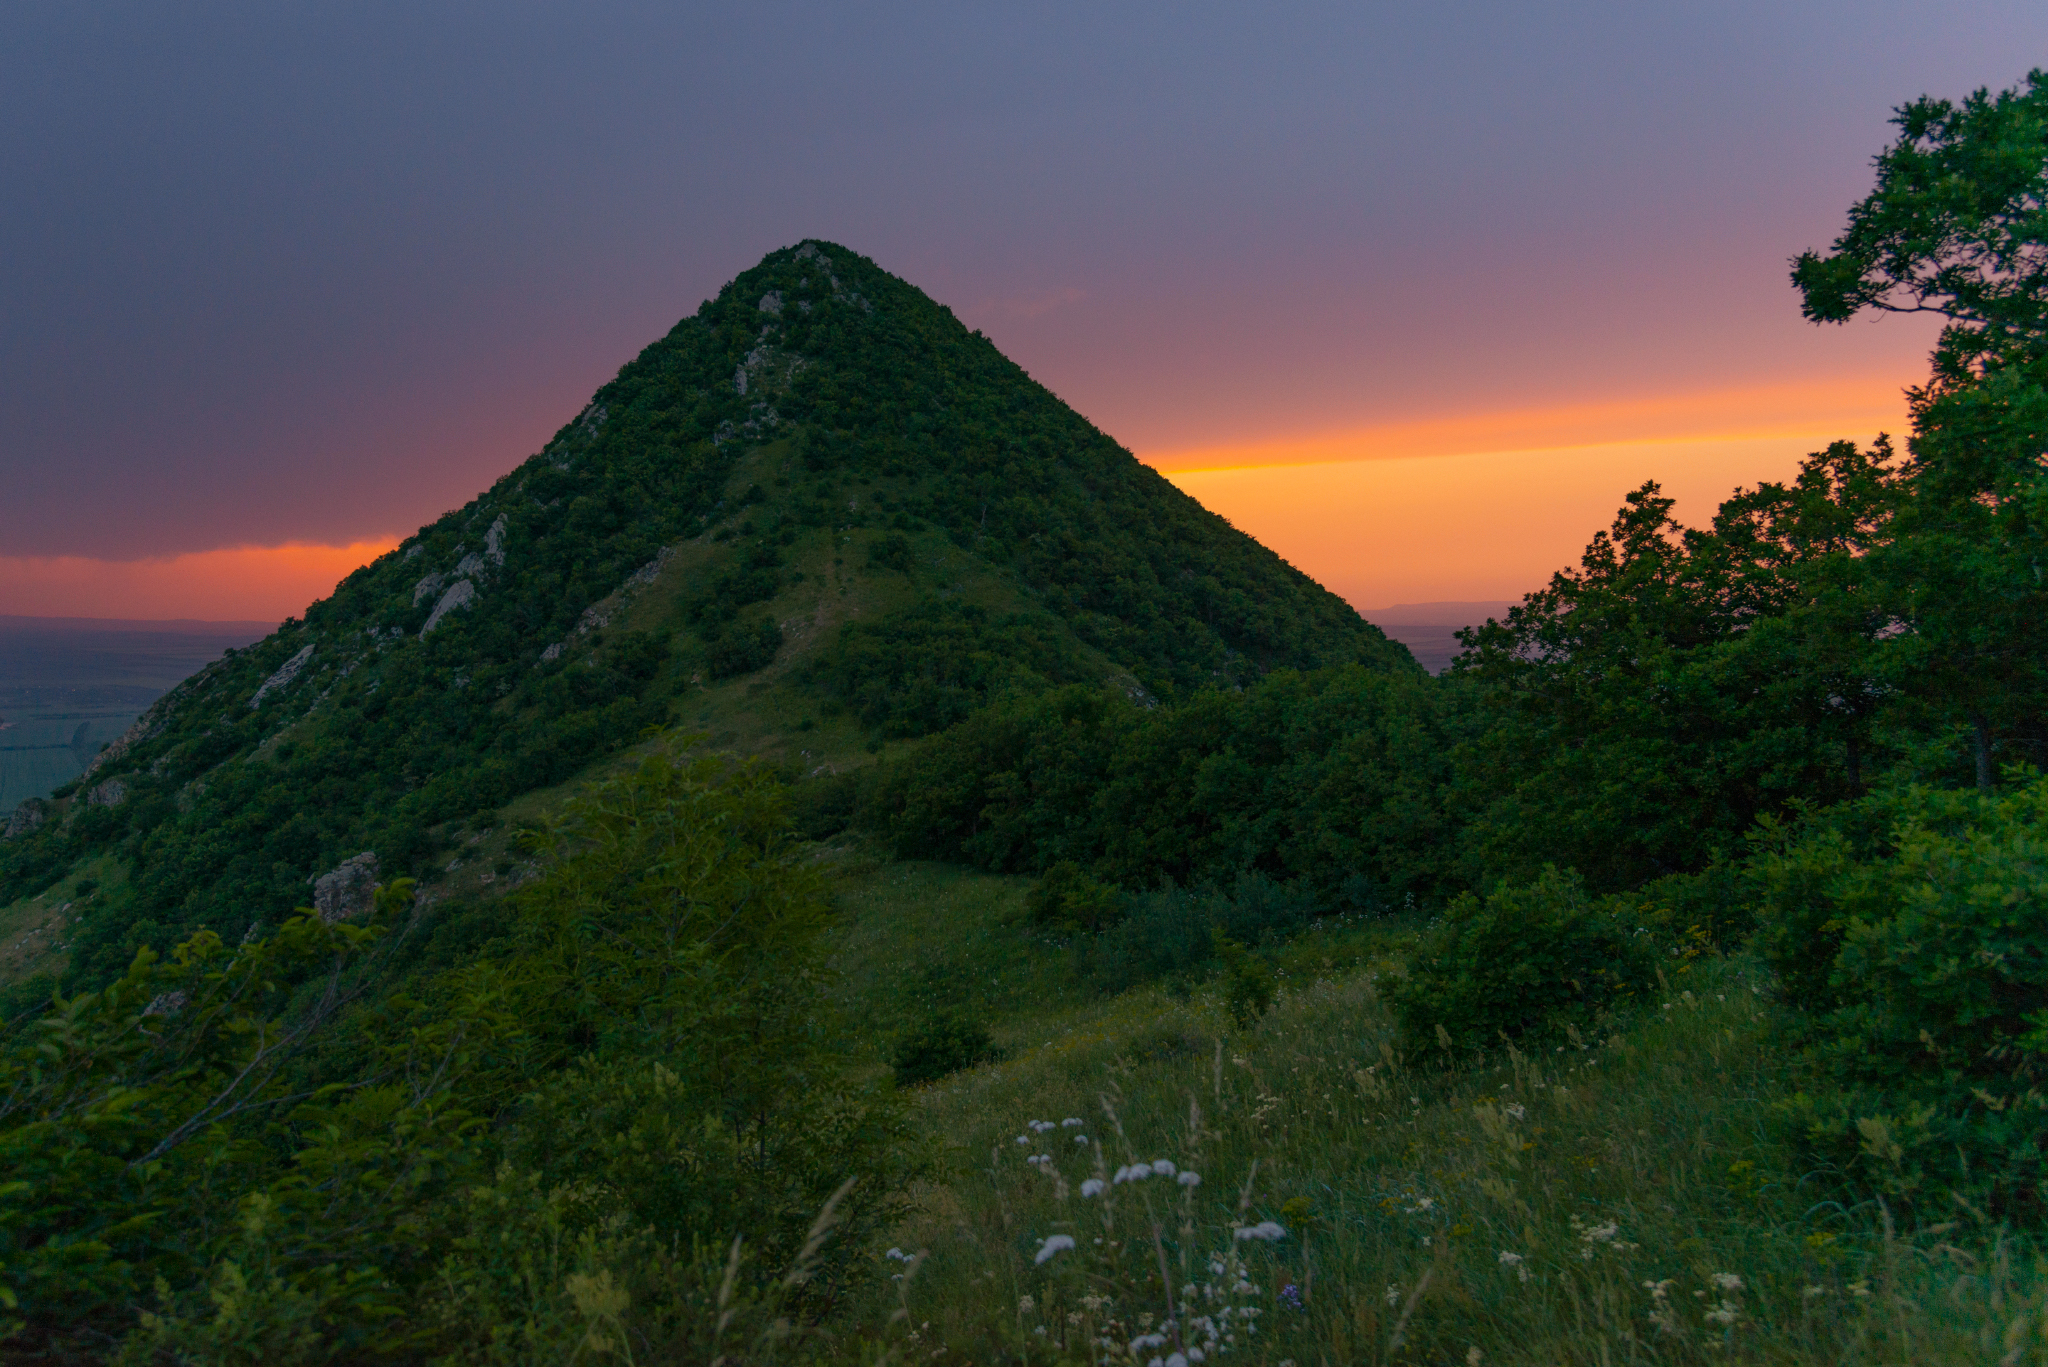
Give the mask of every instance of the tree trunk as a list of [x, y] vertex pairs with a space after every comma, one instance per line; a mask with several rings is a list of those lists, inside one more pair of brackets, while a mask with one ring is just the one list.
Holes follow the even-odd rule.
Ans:
[[1968, 716], [1973, 734], [1975, 758], [1976, 784], [1979, 791], [1988, 793], [1992, 787], [1991, 739], [1988, 721], [1982, 713], [1972, 711]]

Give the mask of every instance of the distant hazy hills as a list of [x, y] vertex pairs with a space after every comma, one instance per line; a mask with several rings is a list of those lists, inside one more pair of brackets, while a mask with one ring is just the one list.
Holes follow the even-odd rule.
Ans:
[[460, 881], [484, 862], [459, 850], [501, 824], [498, 810], [541, 811], [550, 791], [659, 727], [678, 723], [802, 773], [844, 766], [952, 723], [992, 697], [1069, 683], [1119, 688], [1141, 699], [1248, 681], [1271, 669], [1351, 663], [1414, 671], [1411, 655], [1336, 597], [1145, 467], [920, 291], [841, 247], [812, 242], [773, 253], [634, 359], [537, 455], [340, 586], [331, 598], [174, 690], [101, 760], [61, 819], [0, 847], [0, 904], [81, 858], [120, 851], [129, 879], [106, 890], [76, 952], [103, 970], [204, 923], [230, 936], [303, 900], [306, 878], [363, 849], [377, 850], [386, 870]]
[[10, 812], [24, 798], [44, 796], [77, 775], [100, 747], [120, 736], [149, 704], [172, 686], [220, 658], [227, 649], [246, 645], [275, 629], [269, 622], [129, 621], [83, 618], [44, 618], [0, 615], [0, 813]]
[[1442, 673], [1461, 649], [1454, 633], [1463, 628], [1481, 624], [1490, 618], [1503, 618], [1512, 604], [1506, 601], [1454, 601], [1401, 604], [1366, 610], [1361, 614], [1393, 639], [1407, 646], [1419, 664], [1431, 673]]

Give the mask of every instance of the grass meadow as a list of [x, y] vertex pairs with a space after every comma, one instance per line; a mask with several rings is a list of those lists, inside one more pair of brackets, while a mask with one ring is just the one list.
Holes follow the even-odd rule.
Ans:
[[946, 1158], [880, 1265], [889, 1291], [850, 1315], [868, 1351], [920, 1362], [1581, 1364], [1666, 1363], [2012, 1363], [2048, 1361], [2048, 1287], [2032, 1248], [1965, 1207], [1910, 1223], [1874, 1203], [1844, 1205], [1826, 1174], [1802, 1171], [1772, 1109], [1799, 1086], [1789, 1013], [1755, 964], [1741, 957], [1674, 964], [1660, 999], [1550, 1053], [1404, 1054], [1380, 996], [1413, 931], [1365, 923], [1306, 935], [1280, 953], [1284, 986], [1271, 1012], [1242, 1032], [1205, 989], [1177, 997], [1149, 986], [1106, 999], [1075, 988], [1071, 956], [1036, 951], [1017, 904], [1022, 884], [929, 865], [882, 865], [853, 879], [842, 969], [875, 1040], [929, 997], [983, 1011], [1009, 1056], [920, 1090], [913, 1104]]

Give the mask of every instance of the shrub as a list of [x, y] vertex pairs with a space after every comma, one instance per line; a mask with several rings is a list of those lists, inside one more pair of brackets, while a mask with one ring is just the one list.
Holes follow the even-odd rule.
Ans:
[[890, 1062], [898, 1086], [912, 1086], [930, 1082], [976, 1064], [999, 1059], [1001, 1055], [984, 1025], [949, 1012], [937, 1012], [898, 1040]]
[[1062, 861], [1052, 866], [1026, 894], [1026, 905], [1035, 924], [1092, 933], [1102, 930], [1122, 916], [1122, 903], [1115, 888], [1092, 879], [1074, 861]]
[[[2037, 778], [2018, 790], [1995, 796], [1914, 788], [1874, 797], [1829, 817], [1754, 863], [1764, 894], [1759, 945], [1790, 993], [1817, 1012], [1810, 1055], [1830, 1088], [1787, 1107], [1807, 1141], [1898, 1198], [1942, 1188], [1969, 1193], [2002, 1209], [2039, 1205], [2047, 1172], [2048, 1102], [2039, 1086], [2048, 1067], [2048, 803], [2048, 779]], [[1894, 822], [1881, 842], [1866, 834], [1873, 812]]]
[[1533, 882], [1517, 887], [1504, 882], [1483, 899], [1467, 893], [1453, 902], [1420, 950], [1409, 977], [1393, 994], [1401, 1030], [1413, 1047], [1432, 1043], [1439, 1028], [1460, 1048], [1485, 1048], [1504, 1036], [1540, 1035], [1586, 1024], [1654, 981], [1654, 954], [1649, 937], [1618, 914], [1614, 902], [1589, 899], [1576, 874], [1547, 867]]
[[1240, 1030], [1249, 1028], [1271, 1007], [1274, 991], [1273, 973], [1269, 964], [1219, 929], [1213, 930], [1213, 942], [1216, 954], [1224, 967], [1225, 1002], [1234, 1023]]
[[870, 543], [868, 549], [868, 564], [874, 568], [909, 573], [912, 567], [912, 548], [908, 539], [900, 533], [891, 532]]
[[857, 771], [821, 774], [793, 784], [789, 790], [789, 809], [793, 831], [805, 840], [824, 840], [840, 834], [851, 824], [860, 798], [863, 772]]
[[735, 623], [722, 633], [707, 640], [705, 648], [707, 669], [713, 679], [723, 679], [754, 672], [772, 662], [779, 650], [783, 640], [781, 629], [773, 619], [764, 619], [751, 624]]

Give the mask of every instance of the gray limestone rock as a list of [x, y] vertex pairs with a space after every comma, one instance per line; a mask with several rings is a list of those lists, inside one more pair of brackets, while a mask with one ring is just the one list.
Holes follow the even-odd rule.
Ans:
[[423, 637], [432, 632], [450, 612], [467, 607], [475, 601], [477, 593], [471, 581], [467, 579], [460, 579], [448, 588], [441, 596], [419, 634]]
[[502, 566], [505, 562], [504, 542], [507, 530], [507, 517], [501, 513], [494, 520], [487, 532], [486, 539], [485, 558], [494, 566]]
[[759, 304], [759, 311], [774, 316], [780, 316], [783, 308], [783, 299], [780, 291], [771, 291], [764, 295]]
[[309, 644], [294, 655], [260, 686], [250, 700], [249, 707], [254, 708], [259, 706], [266, 696], [289, 685], [303, 669], [314, 653], [315, 646]]
[[85, 793], [86, 806], [107, 807], [116, 807], [126, 800], [127, 790], [125, 784], [118, 778], [105, 780]]
[[446, 582], [447, 576], [438, 572], [425, 575], [415, 586], [412, 596], [413, 605], [416, 606], [425, 599], [439, 593]]
[[314, 880], [314, 908], [324, 923], [330, 924], [362, 915], [371, 909], [377, 887], [378, 861], [374, 852], [364, 852], [345, 861], [334, 869]]
[[0, 839], [15, 839], [31, 833], [43, 824], [49, 813], [49, 804], [42, 798], [28, 798], [17, 805], [9, 817]]

